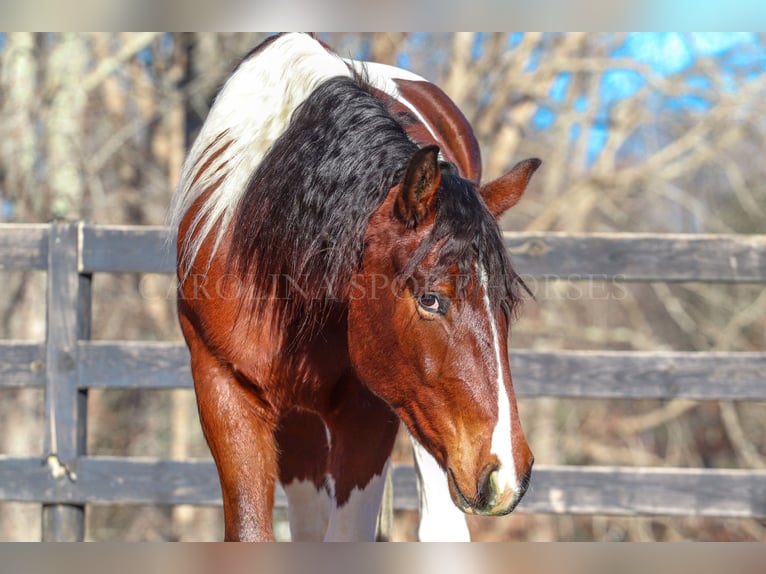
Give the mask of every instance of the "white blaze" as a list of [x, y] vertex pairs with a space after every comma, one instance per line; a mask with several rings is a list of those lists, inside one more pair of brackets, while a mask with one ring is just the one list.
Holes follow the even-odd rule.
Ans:
[[495, 358], [497, 377], [498, 419], [491, 438], [491, 453], [496, 455], [501, 465], [497, 475], [498, 480], [496, 486], [499, 492], [509, 489], [517, 489], [516, 476], [511, 433], [511, 422], [510, 399], [504, 381], [504, 373], [499, 334], [490, 302], [488, 288], [488, 280], [485, 270], [479, 266], [479, 275], [481, 286], [483, 290], [483, 299], [491, 329]]

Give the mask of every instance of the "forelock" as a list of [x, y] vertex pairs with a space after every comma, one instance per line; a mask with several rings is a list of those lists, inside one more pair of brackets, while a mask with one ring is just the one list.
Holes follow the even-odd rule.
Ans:
[[[514, 315], [523, 299], [521, 292], [528, 289], [511, 265], [497, 222], [481, 199], [475, 184], [456, 175], [453, 170], [443, 169], [440, 189], [436, 200], [437, 210], [432, 229], [410, 259], [403, 271], [402, 278], [410, 283], [416, 274], [423, 275], [426, 283], [435, 284], [454, 276], [454, 270], [457, 269], [456, 286], [458, 297], [464, 297], [471, 281], [475, 279], [478, 285], [480, 267], [483, 272], [491, 304], [496, 308], [501, 307], [507, 314]], [[437, 262], [425, 274], [423, 268], [426, 257]]]

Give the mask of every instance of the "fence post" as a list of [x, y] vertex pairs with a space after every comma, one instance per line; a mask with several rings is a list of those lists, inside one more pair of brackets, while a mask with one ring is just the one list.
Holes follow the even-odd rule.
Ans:
[[[45, 405], [46, 429], [44, 445], [45, 461], [56, 482], [57, 498], [66, 502], [66, 494], [77, 479], [77, 459], [86, 453], [86, 420], [87, 392], [78, 388], [77, 341], [90, 336], [91, 277], [79, 274], [80, 244], [80, 223], [54, 222], [50, 226], [47, 280], [47, 329]], [[82, 541], [84, 537], [84, 506], [65, 502], [42, 505], [42, 540], [47, 541]]]

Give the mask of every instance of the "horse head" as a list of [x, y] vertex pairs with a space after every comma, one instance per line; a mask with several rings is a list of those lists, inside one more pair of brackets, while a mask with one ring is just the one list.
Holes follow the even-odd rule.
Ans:
[[540, 161], [524, 160], [502, 177], [481, 187], [459, 176], [454, 166], [440, 160], [438, 146], [428, 146], [415, 152], [402, 177], [369, 220], [361, 264], [353, 279], [349, 302], [348, 339], [353, 368], [369, 388], [391, 406], [415, 438], [430, 452], [445, 471], [453, 502], [467, 514], [500, 515], [510, 513], [526, 491], [533, 459], [519, 420], [507, 354], [507, 337], [514, 308], [520, 300], [520, 280], [511, 267], [495, 220], [518, 201]]

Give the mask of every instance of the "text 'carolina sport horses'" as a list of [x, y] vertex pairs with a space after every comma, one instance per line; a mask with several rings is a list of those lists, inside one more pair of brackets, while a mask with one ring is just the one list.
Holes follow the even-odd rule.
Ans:
[[401, 420], [412, 437], [421, 484], [421, 539], [467, 538], [463, 514], [502, 515], [511, 512], [527, 489], [533, 460], [519, 421], [507, 355], [507, 334], [523, 285], [510, 263], [495, 219], [518, 201], [540, 160], [523, 160], [508, 174], [482, 186], [479, 147], [465, 117], [441, 90], [415, 75], [393, 67], [343, 59], [308, 34], [288, 34], [271, 37], [248, 55], [224, 85], [187, 157], [171, 210], [171, 225], [178, 230], [179, 319], [188, 347], [202, 427], [222, 481], [226, 540], [273, 540], [272, 513], [276, 480], [284, 485], [293, 540], [372, 540], [390, 456]]

